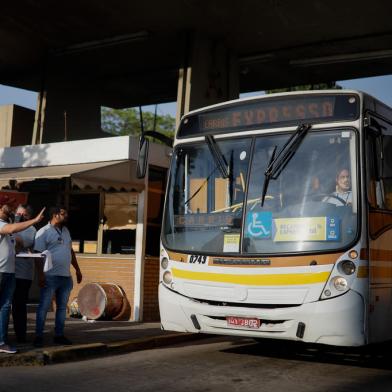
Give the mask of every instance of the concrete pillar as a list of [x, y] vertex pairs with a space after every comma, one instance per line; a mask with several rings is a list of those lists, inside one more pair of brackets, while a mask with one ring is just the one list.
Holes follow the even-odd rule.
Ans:
[[99, 138], [105, 135], [101, 130], [101, 108], [100, 103], [93, 92], [76, 87], [72, 88], [67, 88], [48, 84], [45, 96], [45, 107], [42, 111], [41, 118], [43, 125], [41, 133], [37, 141], [43, 143], [56, 142], [82, 139]]
[[26, 108], [11, 104], [9, 105], [0, 106], [0, 148], [6, 147], [26, 145], [30, 144], [34, 120], [34, 111]]
[[177, 125], [182, 115], [192, 110], [202, 107], [229, 100], [239, 98], [239, 76], [237, 56], [231, 52], [220, 42], [208, 38], [199, 34], [192, 35], [192, 37], [184, 67], [179, 70], [179, 74], [177, 100]]

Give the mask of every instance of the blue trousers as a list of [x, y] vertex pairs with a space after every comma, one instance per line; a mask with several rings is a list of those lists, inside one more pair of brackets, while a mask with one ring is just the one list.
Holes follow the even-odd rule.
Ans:
[[11, 305], [15, 287], [15, 273], [0, 273], [0, 344], [4, 343], [7, 338], [8, 332], [8, 328], [9, 320]]
[[12, 307], [12, 315], [14, 328], [16, 337], [18, 341], [26, 339], [27, 321], [27, 306], [29, 295], [29, 291], [33, 281], [26, 279], [16, 278], [16, 284], [13, 298]]
[[55, 336], [64, 336], [64, 329], [66, 314], [66, 309], [70, 293], [73, 287], [73, 282], [71, 277], [57, 276], [45, 275], [45, 287], [41, 288], [40, 293], [40, 300], [36, 317], [36, 336], [42, 338], [48, 310], [49, 310], [53, 296], [55, 295], [56, 301], [55, 328]]

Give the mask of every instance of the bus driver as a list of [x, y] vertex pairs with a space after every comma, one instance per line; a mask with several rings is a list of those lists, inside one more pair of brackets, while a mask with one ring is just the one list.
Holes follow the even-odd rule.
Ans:
[[337, 206], [352, 205], [351, 179], [350, 174], [348, 169], [344, 168], [337, 171], [336, 182], [336, 190], [329, 195], [324, 198], [323, 202], [334, 204]]

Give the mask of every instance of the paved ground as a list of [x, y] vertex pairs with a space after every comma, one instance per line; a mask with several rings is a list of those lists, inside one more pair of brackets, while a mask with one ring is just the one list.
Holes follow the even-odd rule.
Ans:
[[54, 314], [49, 312], [45, 330], [44, 345], [43, 349], [35, 349], [32, 344], [34, 337], [35, 315], [32, 311], [28, 316], [28, 343], [16, 345], [11, 321], [9, 331], [9, 341], [18, 348], [18, 354], [0, 354], [0, 366], [29, 365], [40, 365], [71, 361], [112, 354], [116, 354], [161, 346], [198, 338], [204, 336], [192, 334], [180, 334], [161, 330], [160, 323], [140, 323], [121, 321], [103, 321], [87, 322], [80, 319], [68, 318], [66, 322], [65, 335], [73, 342], [73, 346], [58, 346], [53, 344]]
[[182, 392], [216, 392], [247, 391], [272, 392], [390, 392], [392, 388], [392, 368], [387, 354], [372, 353], [364, 354], [354, 351], [331, 350], [326, 352], [307, 345], [288, 345], [278, 341], [264, 341], [257, 343], [250, 339], [226, 338], [212, 338], [184, 343], [179, 345], [84, 361], [41, 367], [13, 367], [0, 370], [0, 392], [60, 391], [111, 391], [154, 392], [159, 391]]
[[[92, 320], [87, 322], [81, 319], [67, 318], [65, 330], [65, 335], [75, 344], [82, 344], [100, 342], [110, 342], [128, 339], [134, 337], [141, 337], [152, 336], [158, 334], [167, 334], [169, 332], [161, 331], [159, 322], [151, 323], [141, 323], [121, 321], [99, 321], [91, 322]], [[53, 346], [54, 314], [49, 312], [45, 328], [44, 343], [46, 347]], [[35, 315], [31, 313], [28, 320], [28, 344], [18, 345], [21, 351], [31, 348], [34, 337], [35, 321]], [[11, 321], [9, 330], [10, 340], [13, 340], [14, 335]]]

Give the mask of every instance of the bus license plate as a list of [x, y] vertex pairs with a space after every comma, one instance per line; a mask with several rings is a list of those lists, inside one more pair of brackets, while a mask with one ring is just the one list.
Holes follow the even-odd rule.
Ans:
[[260, 319], [250, 318], [235, 317], [231, 316], [226, 318], [228, 326], [233, 326], [242, 327], [246, 328], [257, 329], [260, 327]]

